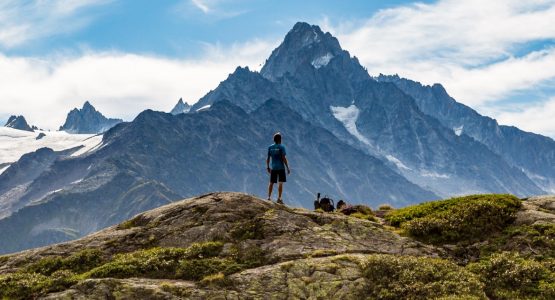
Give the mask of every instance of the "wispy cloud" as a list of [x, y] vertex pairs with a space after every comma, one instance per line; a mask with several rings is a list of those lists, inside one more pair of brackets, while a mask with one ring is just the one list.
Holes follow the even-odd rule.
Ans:
[[0, 48], [13, 48], [27, 43], [37, 39], [70, 32], [77, 30], [87, 25], [91, 20], [91, 16], [80, 14], [87, 8], [106, 4], [112, 2], [112, 0], [52, 0], [48, 1], [40, 0], [21, 1], [13, 0], [5, 0], [0, 2]]
[[[449, 92], [458, 100], [477, 108], [495, 103], [516, 92], [533, 89], [545, 82], [555, 78], [555, 49], [551, 48], [555, 40], [555, 0], [537, 0], [525, 1], [511, 0], [469, 1], [441, 0], [432, 4], [415, 3], [380, 11], [368, 19], [335, 25], [328, 19], [324, 20], [324, 27], [336, 34], [344, 47], [357, 56], [373, 75], [394, 73], [429, 84], [437, 82], [444, 84]], [[545, 118], [544, 124], [553, 123]], [[535, 49], [529, 46], [535, 42]], [[497, 112], [504, 111], [501, 106]], [[522, 120], [515, 117], [515, 122]]]
[[227, 0], [184, 0], [174, 7], [174, 10], [177, 14], [189, 17], [200, 14], [204, 17], [210, 17], [213, 19], [218, 20], [232, 18], [243, 14], [249, 11], [247, 7], [248, 2], [253, 0], [233, 0], [235, 1]]
[[211, 10], [209, 6], [202, 0], [191, 0], [191, 3], [203, 12], [205, 13], [205, 14], [210, 12]]
[[212, 89], [239, 65], [257, 69], [277, 43], [258, 40], [228, 46], [205, 44], [205, 55], [197, 59], [176, 59], [116, 52], [92, 52], [71, 58], [58, 58], [38, 59], [22, 57], [11, 57], [0, 54], [0, 114], [24, 114], [30, 123], [50, 129], [57, 129], [63, 122], [68, 111], [83, 104], [85, 100], [90, 100], [97, 108], [108, 116], [124, 118], [130, 120], [143, 110], [150, 109], [169, 111], [180, 97], [192, 104]]

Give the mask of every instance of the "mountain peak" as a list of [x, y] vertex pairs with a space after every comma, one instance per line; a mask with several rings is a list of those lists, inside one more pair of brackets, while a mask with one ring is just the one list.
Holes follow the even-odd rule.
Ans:
[[294, 73], [297, 68], [304, 65], [310, 65], [317, 69], [326, 66], [330, 60], [343, 52], [337, 39], [328, 32], [324, 33], [319, 26], [310, 24], [303, 22], [297, 22], [294, 26], [288, 33], [279, 47], [274, 50], [262, 69], [261, 74], [266, 78], [270, 80], [275, 80], [287, 73]]
[[172, 115], [176, 115], [182, 113], [186, 113], [190, 111], [191, 107], [188, 103], [184, 102], [182, 98], [180, 98], [177, 103], [170, 112]]
[[61, 131], [65, 131], [71, 133], [81, 133], [92, 134], [101, 133], [106, 131], [117, 124], [123, 121], [120, 119], [108, 119], [103, 114], [96, 110], [92, 104], [87, 100], [83, 105], [82, 109], [75, 108], [68, 113], [65, 123], [60, 128]]
[[34, 131], [32, 127], [27, 123], [26, 119], [22, 115], [18, 116], [12, 115], [8, 120], [5, 125], [5, 127], [22, 130], [29, 131]]

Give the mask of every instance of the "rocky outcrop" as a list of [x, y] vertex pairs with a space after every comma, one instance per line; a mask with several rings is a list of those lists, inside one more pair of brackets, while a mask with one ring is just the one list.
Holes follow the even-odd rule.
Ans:
[[86, 101], [81, 109], [74, 109], [68, 113], [65, 123], [60, 128], [61, 131], [65, 131], [70, 133], [87, 134], [93, 134], [102, 133], [106, 131], [124, 120], [107, 118], [99, 112], [87, 101]]
[[[296, 298], [330, 282], [333, 286], [318, 292], [324, 295], [335, 295], [341, 298], [354, 294], [369, 283], [362, 275], [366, 258], [376, 254], [439, 257], [443, 251], [399, 235], [387, 229], [380, 223], [337, 214], [314, 212], [303, 209], [293, 209], [241, 193], [213, 193], [174, 203], [140, 214], [125, 222], [75, 241], [26, 251], [8, 256], [1, 257], [0, 276], [15, 272], [24, 266], [55, 256], [67, 256], [85, 249], [96, 249], [108, 256], [155, 247], [188, 247], [198, 242], [217, 241], [224, 243], [222, 255], [237, 249], [257, 249], [265, 264], [230, 276], [227, 280], [234, 283], [227, 289], [215, 288], [204, 283], [175, 280], [158, 280], [149, 278], [87, 279], [60, 293], [53, 293], [45, 298], [99, 299], [116, 294], [139, 298], [168, 299], [186, 295], [196, 298], [213, 297], [219, 295], [237, 296], [260, 295], [283, 298], [286, 294]], [[283, 283], [288, 286], [289, 292], [283, 292]], [[303, 287], [306, 282], [309, 288]]]
[[[241, 193], [217, 192], [179, 201], [138, 215], [120, 224], [72, 242], [35, 249], [0, 257], [0, 285], [6, 288], [0, 295], [10, 295], [17, 298], [27, 296], [44, 299], [103, 299], [117, 297], [124, 299], [359, 299], [427, 299], [434, 297], [449, 299], [485, 299], [501, 295], [515, 295], [549, 299], [553, 294], [549, 288], [554, 279], [549, 276], [531, 283], [530, 278], [542, 278], [537, 274], [551, 274], [548, 269], [532, 259], [523, 260], [516, 254], [499, 254], [494, 259], [513, 259], [517, 261], [504, 261], [501, 267], [506, 273], [495, 271], [484, 278], [483, 268], [496, 268], [485, 253], [485, 263], [455, 262], [448, 249], [453, 245], [428, 245], [400, 235], [380, 219], [372, 220], [335, 213], [316, 212], [298, 208], [291, 208]], [[202, 243], [218, 251], [201, 252], [193, 259], [185, 258], [179, 261], [193, 272], [208, 274], [194, 279], [180, 279], [181, 273], [165, 269], [172, 265], [171, 257], [177, 253], [186, 257], [193, 251], [200, 251]], [[520, 213], [538, 210], [553, 210], [555, 196], [526, 199]], [[232, 271], [225, 264], [231, 264], [248, 254], [255, 264], [237, 266]], [[513, 273], [523, 280], [506, 286], [502, 280], [511, 280]], [[534, 272], [517, 272], [521, 268], [534, 268]], [[143, 273], [135, 263], [152, 271]], [[484, 242], [494, 242], [498, 237], [490, 236]], [[75, 253], [89, 252], [75, 260]], [[544, 252], [543, 260], [553, 257]], [[167, 253], [160, 257], [154, 253]], [[34, 278], [35, 283], [24, 278]], [[149, 264], [157, 267], [149, 269]]]
[[278, 262], [307, 257], [311, 255], [351, 253], [379, 253], [438, 256], [440, 252], [436, 249], [400, 236], [386, 229], [380, 223], [334, 214], [314, 212], [298, 208], [293, 209], [245, 194], [228, 192], [209, 194], [177, 202], [140, 214], [129, 220], [78, 240], [26, 251], [10, 256], [10, 260], [0, 267], [0, 273], [8, 272], [23, 261], [36, 260], [42, 257], [62, 253], [73, 253], [86, 248], [95, 248], [111, 254], [129, 252], [148, 247], [187, 247], [196, 242], [219, 241], [239, 244], [240, 248], [259, 247], [266, 253], [268, 261]]
[[535, 225], [539, 225], [547, 223], [555, 223], [555, 196], [551, 195], [547, 195], [543, 196], [536, 196], [528, 198], [523, 201], [523, 208], [518, 214], [516, 224]]

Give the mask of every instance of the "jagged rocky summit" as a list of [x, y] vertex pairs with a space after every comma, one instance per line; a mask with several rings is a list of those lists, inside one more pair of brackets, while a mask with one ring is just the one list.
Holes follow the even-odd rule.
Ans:
[[60, 128], [61, 131], [65, 131], [70, 133], [87, 134], [92, 134], [103, 133], [124, 120], [107, 118], [92, 106], [89, 101], [86, 101], [81, 109], [75, 108], [68, 113], [65, 123]]
[[27, 122], [24, 116], [21, 115], [19, 116], [12, 115], [8, 120], [4, 126], [7, 127], [15, 129], [29, 131], [33, 132], [34, 130], [39, 129], [34, 126], [31, 127]]
[[245, 68], [238, 68], [215, 89], [202, 98], [193, 106], [192, 111], [219, 101], [227, 100], [249, 112], [262, 105], [268, 98], [279, 99], [313, 125], [327, 129], [342, 141], [383, 161], [410, 181], [441, 196], [457, 195], [469, 193], [504, 192], [525, 196], [544, 193], [542, 189], [521, 168], [513, 166], [486, 145], [466, 135], [459, 135], [432, 116], [425, 113], [419, 106], [416, 100], [392, 83], [374, 80], [357, 59], [341, 48], [338, 40], [329, 33], [325, 33], [317, 26], [298, 22], [270, 56], [259, 73]]
[[[0, 257], [0, 296], [9, 298], [70, 299], [104, 299], [114, 297], [140, 299], [206, 299], [210, 298], [267, 299], [367, 299], [428, 299], [434, 297], [453, 299], [519, 299], [523, 298], [552, 299], [555, 274], [548, 268], [554, 253], [549, 251], [549, 239], [537, 239], [537, 230], [554, 230], [555, 197], [538, 197], [521, 201], [510, 195], [488, 195], [449, 200], [432, 209], [429, 203], [419, 216], [410, 213], [422, 206], [408, 207], [408, 215], [402, 210], [387, 210], [385, 219], [374, 217], [371, 211], [348, 216], [338, 213], [324, 213], [283, 206], [242, 193], [221, 192], [207, 194], [177, 202], [140, 214], [124, 222], [75, 241], [26, 251]], [[405, 237], [399, 235], [400, 228], [392, 229], [399, 220], [410, 222], [411, 218], [418, 222], [402, 228], [428, 230], [418, 224], [436, 223], [429, 236]], [[487, 209], [462, 209], [468, 201], [493, 204]], [[445, 223], [451, 217], [442, 213], [449, 210], [461, 212], [465, 220]], [[434, 234], [443, 234], [451, 243], [422, 242]], [[470, 238], [463, 233], [468, 230], [481, 233]], [[465, 222], [483, 227], [462, 226]]]
[[173, 108], [170, 112], [171, 114], [176, 115], [182, 113], [187, 113], [190, 111], [191, 107], [188, 103], [184, 102], [183, 101], [181, 97], [178, 102]]

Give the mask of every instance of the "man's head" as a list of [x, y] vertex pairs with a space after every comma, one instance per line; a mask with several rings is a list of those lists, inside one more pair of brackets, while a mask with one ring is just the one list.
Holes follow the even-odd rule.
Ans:
[[278, 131], [278, 133], [275, 133], [273, 137], [274, 142], [277, 144], [281, 144], [281, 135]]

